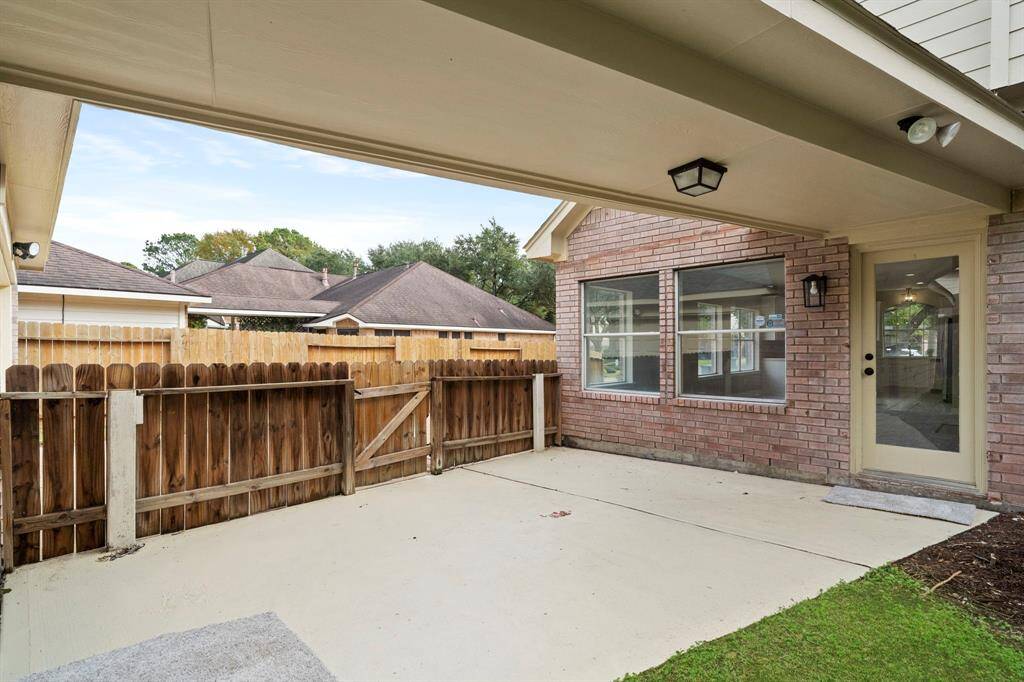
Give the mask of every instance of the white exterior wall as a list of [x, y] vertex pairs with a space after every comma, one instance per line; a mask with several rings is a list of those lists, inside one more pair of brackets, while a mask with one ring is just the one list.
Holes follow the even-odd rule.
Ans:
[[184, 327], [187, 323], [185, 304], [174, 302], [114, 299], [110, 298], [65, 296], [34, 293], [19, 294], [17, 314], [18, 321], [128, 326], [161, 327], [167, 328]]
[[990, 89], [998, 88], [1024, 82], [1024, 0], [858, 0], [864, 7], [896, 28], [902, 33]]

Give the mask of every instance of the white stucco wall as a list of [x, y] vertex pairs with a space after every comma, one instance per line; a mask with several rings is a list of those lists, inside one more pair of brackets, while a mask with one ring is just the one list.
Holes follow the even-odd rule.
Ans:
[[114, 299], [110, 298], [65, 296], [34, 293], [23, 293], [18, 296], [17, 317], [18, 321], [128, 326], [163, 327], [168, 328], [183, 327], [188, 323], [184, 303], [170, 302]]

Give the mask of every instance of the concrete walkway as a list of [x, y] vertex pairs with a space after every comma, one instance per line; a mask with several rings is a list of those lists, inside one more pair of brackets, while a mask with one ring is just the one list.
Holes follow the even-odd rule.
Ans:
[[7, 680], [161, 635], [269, 611], [275, 612], [340, 679], [607, 680], [651, 666], [695, 642], [718, 637], [878, 565], [964, 530], [964, 526], [822, 503], [823, 487], [583, 451], [556, 449], [496, 459], [433, 477], [426, 476], [175, 535], [150, 538], [139, 553], [113, 562], [97, 562], [93, 552], [20, 568], [9, 577], [0, 632], [0, 679]]

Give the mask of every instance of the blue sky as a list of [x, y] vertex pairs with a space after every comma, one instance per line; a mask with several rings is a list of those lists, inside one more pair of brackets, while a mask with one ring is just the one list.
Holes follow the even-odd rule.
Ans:
[[410, 239], [436, 238], [447, 244], [459, 234], [474, 232], [492, 217], [525, 240], [558, 204], [556, 200], [426, 176], [304, 151], [191, 125], [87, 105], [83, 106], [53, 238], [115, 260], [141, 264], [144, 242], [166, 232], [184, 231], [199, 234], [224, 229], [241, 228], [251, 232], [274, 227], [294, 227], [329, 248], [349, 248], [361, 254], [381, 243]]

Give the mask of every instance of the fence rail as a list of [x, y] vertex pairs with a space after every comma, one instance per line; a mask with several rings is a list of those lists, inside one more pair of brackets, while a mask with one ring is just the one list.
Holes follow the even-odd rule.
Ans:
[[[560, 441], [558, 375], [554, 361], [448, 361], [429, 362], [329, 363], [144, 364], [15, 366], [7, 370], [8, 393], [0, 394], [0, 541], [4, 568], [106, 546], [122, 500], [128, 499], [136, 522], [127, 524], [133, 538], [178, 531], [354, 491], [359, 487], [428, 471], [438, 473], [450, 467]], [[127, 418], [134, 408], [138, 412], [127, 451], [112, 417]], [[132, 473], [126, 478], [116, 479], [125, 457]]]
[[331, 334], [110, 326], [30, 322], [20, 321], [18, 327], [17, 363], [41, 366], [48, 364], [137, 364], [151, 362], [159, 364], [266, 363], [426, 361], [441, 359], [486, 360], [554, 360], [555, 344], [553, 335], [511, 335], [505, 342], [492, 339], [443, 339], [424, 336], [393, 337], [340, 336]]

